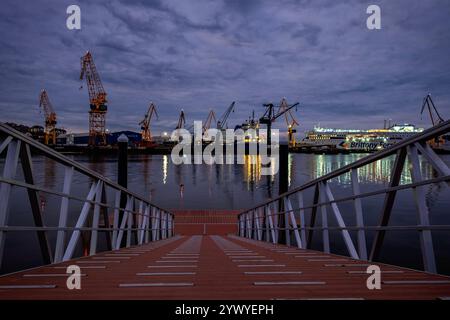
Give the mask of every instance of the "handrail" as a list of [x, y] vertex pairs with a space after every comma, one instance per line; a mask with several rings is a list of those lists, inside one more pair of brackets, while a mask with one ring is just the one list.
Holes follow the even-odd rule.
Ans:
[[[20, 140], [24, 142], [35, 149], [41, 151], [48, 157], [64, 165], [72, 167], [81, 173], [85, 174], [91, 178], [101, 180], [108, 185], [116, 189], [123, 191], [137, 199], [141, 200], [146, 201], [144, 197], [129, 190], [121, 186], [115, 182], [103, 176], [89, 168], [67, 157], [30, 137], [27, 136], [5, 124], [0, 121], [0, 132], [4, 133], [16, 139]], [[154, 204], [151, 204], [158, 209], [162, 209], [162, 208]]]
[[[322, 176], [243, 211], [238, 216], [238, 235], [257, 240], [290, 245], [294, 243], [300, 248], [311, 248], [312, 243], [313, 231], [317, 230], [321, 232], [323, 249], [327, 253], [331, 252], [329, 230], [337, 230], [341, 232], [348, 253], [352, 258], [372, 261], [378, 259], [386, 231], [407, 229], [419, 231], [421, 243], [421, 252], [425, 271], [437, 273], [431, 230], [448, 230], [447, 226], [430, 225], [429, 212], [426, 200], [424, 187], [431, 184], [450, 184], [450, 168], [434, 151], [430, 146], [429, 142], [441, 137], [450, 132], [450, 121], [446, 121], [400, 142], [386, 149], [365, 157]], [[360, 191], [357, 169], [393, 155], [395, 155], [395, 162], [391, 171], [389, 185], [378, 190], [362, 192]], [[397, 227], [388, 225], [393, 208], [397, 192], [401, 190], [413, 190], [418, 220], [417, 225]], [[368, 226], [364, 224], [362, 205], [362, 200], [377, 195], [385, 195], [378, 225]], [[349, 173], [351, 178], [351, 194], [335, 198], [328, 182], [335, 178]], [[347, 226], [338, 205], [348, 201], [352, 202], [356, 220], [356, 226]], [[438, 176], [423, 178], [420, 167], [419, 153], [429, 163]], [[407, 169], [411, 172], [412, 183], [400, 184], [400, 179], [405, 166], [407, 156], [410, 163]], [[370, 252], [368, 252], [365, 231], [377, 231]], [[328, 221], [328, 212], [330, 208], [337, 223], [337, 227], [330, 227]], [[314, 193], [312, 199], [305, 199], [304, 195], [306, 191], [312, 189]], [[355, 245], [349, 231], [355, 230], [357, 241]], [[322, 226], [316, 227], [316, 217], [319, 213]], [[298, 207], [293, 206], [293, 196], [297, 196]]]
[[[106, 250], [116, 250], [123, 246], [140, 245], [152, 241], [156, 241], [174, 236], [174, 215], [167, 210], [152, 203], [144, 197], [131, 191], [90, 169], [19, 132], [5, 124], [0, 123], [0, 155], [6, 150], [6, 155], [0, 180], [0, 267], [4, 256], [5, 239], [7, 232], [18, 231], [36, 231], [44, 264], [65, 261], [73, 258], [80, 243], [81, 231], [87, 231], [90, 238], [89, 248], [84, 248], [91, 255], [96, 254], [99, 249], [98, 242], [99, 232], [103, 232], [106, 237]], [[41, 155], [64, 166], [64, 180], [61, 190], [55, 190], [40, 186], [36, 184], [33, 172], [33, 158], [30, 150], [35, 150]], [[7, 225], [11, 205], [16, 203], [10, 203], [12, 187], [23, 188], [27, 190], [28, 198], [35, 226], [11, 226]], [[58, 226], [45, 226], [39, 199], [39, 194], [48, 194], [60, 198], [60, 205]], [[86, 197], [71, 193], [74, 171], [89, 179], [90, 188]], [[71, 201], [76, 201], [83, 204], [74, 226], [67, 226], [70, 209]], [[56, 244], [53, 251], [49, 243], [47, 232], [57, 231]], [[16, 172], [19, 163], [23, 170], [23, 181], [16, 180]], [[112, 191], [115, 199], [112, 204], [107, 201], [108, 191]], [[70, 240], [66, 242], [66, 236], [70, 236]], [[109, 220], [112, 212], [113, 221]]]

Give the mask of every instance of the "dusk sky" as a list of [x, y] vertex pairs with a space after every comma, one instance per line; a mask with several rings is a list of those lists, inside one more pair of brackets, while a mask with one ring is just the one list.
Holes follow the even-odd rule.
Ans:
[[[353, 128], [383, 127], [383, 118], [428, 127], [430, 123], [427, 116], [420, 117], [420, 107], [424, 96], [430, 91], [442, 116], [447, 119], [450, 114], [450, 0], [343, 1], [334, 0], [276, 1], [248, 0], [218, 1], [196, 0], [172, 1], [29, 1], [5, 0], [0, 5], [0, 61], [2, 73], [0, 80], [0, 120], [28, 124], [43, 124], [43, 117], [38, 108], [38, 94], [43, 87], [47, 90], [58, 117], [58, 126], [74, 132], [87, 132], [89, 103], [86, 85], [79, 80], [81, 56], [90, 49], [108, 96], [107, 129], [114, 130], [137, 130], [151, 100], [157, 105], [159, 120], [153, 123], [152, 132], [171, 130], [175, 127], [180, 110], [185, 109], [188, 125], [194, 120], [204, 120], [212, 107], [219, 116], [232, 101], [236, 100], [236, 111], [229, 119], [230, 127], [242, 123], [254, 109], [257, 117], [263, 113], [262, 103], [270, 101], [277, 103], [285, 96], [289, 102], [301, 102], [296, 114], [301, 133], [319, 123], [323, 126]], [[366, 9], [371, 3], [381, 6], [382, 30], [367, 30], [366, 25]], [[75, 3], [81, 7], [81, 30], [67, 30], [66, 25], [66, 7]], [[284, 124], [280, 118], [276, 126]]]

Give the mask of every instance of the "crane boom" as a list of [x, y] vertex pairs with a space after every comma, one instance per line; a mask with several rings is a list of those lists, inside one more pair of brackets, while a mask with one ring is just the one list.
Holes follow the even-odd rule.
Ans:
[[[421, 115], [423, 114], [425, 107], [427, 107], [432, 125], [434, 126], [443, 122], [444, 122], [444, 120], [440, 115], [431, 97], [431, 94], [427, 94], [427, 95], [424, 99], [421, 110]], [[436, 120], [433, 114], [433, 109], [436, 116]]]
[[280, 104], [279, 111], [277, 112], [283, 112], [284, 114], [288, 132], [288, 138], [289, 146], [294, 147], [296, 146], [295, 133], [298, 131], [294, 128], [299, 125], [299, 124], [292, 113], [290, 109], [288, 111], [289, 106], [286, 99], [284, 98], [283, 98]]
[[44, 136], [44, 143], [47, 144], [51, 143], [56, 145], [56, 114], [50, 101], [47, 92], [43, 89], [40, 94], [39, 101], [39, 108], [43, 110], [45, 119]]
[[216, 119], [215, 114], [213, 110], [210, 110], [210, 111], [204, 124], [202, 130], [203, 128], [203, 133], [208, 130], [211, 126], [211, 124], [213, 120], [216, 121]]
[[226, 110], [222, 116], [217, 122], [217, 129], [221, 129], [220, 130], [226, 129], [227, 125], [227, 121], [229, 116], [231, 113], [232, 112], [234, 112], [235, 101], [233, 101], [229, 107]]
[[183, 110], [181, 110], [181, 111], [178, 121], [177, 125], [175, 129], [176, 130], [184, 128], [185, 124], [185, 115]]
[[81, 59], [81, 67], [80, 80], [86, 79], [88, 89], [90, 105], [89, 118], [89, 146], [102, 145], [106, 145], [106, 136], [105, 121], [107, 109], [107, 104], [106, 94], [98, 73], [91, 53], [88, 51]]
[[267, 108], [266, 109], [265, 113], [263, 115], [260, 119], [259, 122], [262, 124], [266, 124], [267, 126], [267, 144], [270, 145], [271, 143], [271, 130], [272, 122], [273, 122], [278, 118], [291, 110], [293, 108], [300, 104], [298, 102], [290, 106], [285, 102], [283, 107], [283, 101], [285, 101], [285, 99], [283, 99], [279, 107], [278, 106], [278, 110], [275, 114], [275, 107], [273, 103], [269, 103], [262, 105]]

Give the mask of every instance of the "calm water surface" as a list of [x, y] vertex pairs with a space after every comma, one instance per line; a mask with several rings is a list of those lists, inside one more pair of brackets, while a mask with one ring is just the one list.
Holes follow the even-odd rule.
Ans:
[[[151, 198], [154, 203], [167, 209], [246, 209], [278, 194], [278, 175], [261, 176], [261, 165], [257, 164], [250, 164], [249, 157], [244, 165], [174, 165], [168, 155], [131, 155], [129, 161], [129, 189], [143, 196]], [[332, 155], [290, 154], [288, 171], [290, 188], [295, 187], [362, 158], [366, 154]], [[418, 233], [414, 231], [393, 231], [387, 233], [381, 259], [385, 262], [416, 268], [422, 268]], [[2, 273], [33, 266], [40, 263], [39, 251], [35, 235], [28, 232], [10, 232], [7, 237], [5, 261], [1, 270]], [[391, 157], [359, 169], [358, 173], [362, 192], [378, 189], [387, 185], [395, 157]], [[426, 196], [430, 211], [432, 224], [450, 224], [450, 192], [448, 186], [426, 186]], [[61, 190], [65, 168], [43, 157], [35, 157], [34, 167], [37, 182], [45, 188]], [[407, 190], [398, 193], [390, 225], [407, 225], [416, 224], [417, 219], [413, 193]], [[96, 156], [77, 155], [69, 157], [113, 180], [117, 178], [117, 164], [115, 156]], [[14, 187], [9, 225], [32, 225], [32, 219], [26, 199], [26, 191]], [[438, 231], [433, 233], [434, 244], [439, 272], [450, 274], [450, 231]], [[60, 201], [57, 197], [41, 194], [41, 202], [46, 224], [57, 226]], [[378, 221], [384, 196], [375, 196], [363, 200], [364, 220], [369, 225], [375, 225]], [[351, 192], [350, 176], [345, 174], [329, 183], [336, 198], [347, 195]], [[89, 187], [89, 179], [75, 174], [72, 193], [85, 197]], [[347, 225], [355, 225], [354, 212], [351, 201], [338, 204]], [[332, 251], [336, 253], [346, 253], [345, 247], [339, 232], [331, 232]], [[74, 225], [82, 204], [71, 202], [69, 224]], [[435, 174], [430, 166], [423, 160], [421, 169], [424, 177], [433, 177]], [[411, 183], [411, 178], [406, 165], [400, 183]], [[314, 238], [313, 247], [321, 250], [321, 235], [317, 232]], [[50, 241], [54, 246], [56, 233], [50, 232]], [[373, 237], [373, 232], [367, 232], [369, 248]], [[329, 210], [329, 224], [336, 225]], [[312, 192], [306, 192], [305, 199], [312, 199]], [[443, 156], [445, 162], [450, 165], [450, 156]], [[114, 198], [110, 196], [107, 202], [112, 202]], [[0, 170], [4, 166], [1, 161]], [[320, 225], [320, 219], [316, 222]]]

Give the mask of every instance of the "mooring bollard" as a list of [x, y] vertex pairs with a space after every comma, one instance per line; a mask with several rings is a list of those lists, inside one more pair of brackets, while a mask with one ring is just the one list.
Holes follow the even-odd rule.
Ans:
[[[288, 164], [289, 150], [287, 144], [280, 144], [279, 147], [279, 195], [280, 195], [288, 191]], [[284, 229], [286, 225], [284, 217], [285, 217], [286, 213], [284, 213], [278, 216], [279, 233], [278, 240], [279, 238], [279, 243], [284, 244], [289, 244], [290, 240], [286, 238], [286, 233]], [[278, 207], [280, 213], [285, 211], [285, 207], [282, 199], [280, 199]]]
[[[117, 181], [120, 186], [127, 188], [128, 176], [127, 178], [128, 168], [128, 143], [129, 139], [125, 134], [121, 134], [117, 139], [118, 145], [118, 170]], [[125, 194], [121, 192], [120, 208], [126, 208], [127, 199]], [[124, 211], [120, 209], [119, 216], [119, 224], [122, 220], [124, 215]], [[126, 247], [126, 237], [122, 237], [121, 247]]]

